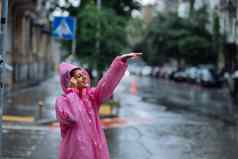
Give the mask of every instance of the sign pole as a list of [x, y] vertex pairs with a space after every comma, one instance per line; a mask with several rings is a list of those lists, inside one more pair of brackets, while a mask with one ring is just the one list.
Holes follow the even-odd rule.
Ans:
[[5, 37], [7, 25], [8, 7], [8, 0], [2, 0], [2, 8], [0, 29], [0, 159], [2, 155], [2, 118], [4, 103], [4, 90], [5, 86], [4, 82], [5, 82], [4, 76], [5, 68], [5, 52], [4, 48], [5, 44]]
[[74, 34], [72, 42], [72, 56], [75, 57], [76, 57], [76, 53], [77, 39], [76, 32], [77, 28], [76, 30], [77, 23], [76, 19], [74, 19], [75, 23], [74, 21], [73, 34]]
[[75, 57], [76, 53], [76, 38], [72, 40], [72, 51], [71, 49], [72, 53], [72, 56]]

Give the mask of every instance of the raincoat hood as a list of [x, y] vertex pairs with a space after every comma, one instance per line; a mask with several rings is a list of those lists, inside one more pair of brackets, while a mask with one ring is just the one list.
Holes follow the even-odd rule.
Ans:
[[86, 70], [78, 66], [68, 63], [61, 63], [59, 66], [58, 70], [60, 77], [61, 86], [64, 93], [68, 92], [67, 91], [69, 82], [71, 78], [71, 75], [70, 74], [73, 70], [78, 69], [82, 70], [87, 77], [89, 83], [90, 85], [90, 78]]

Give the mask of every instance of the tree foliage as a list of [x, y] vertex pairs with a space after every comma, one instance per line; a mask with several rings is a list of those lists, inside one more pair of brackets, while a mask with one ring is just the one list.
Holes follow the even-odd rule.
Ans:
[[126, 33], [128, 38], [128, 42], [130, 46], [131, 47], [132, 47], [136, 44], [140, 42], [143, 38], [146, 30], [146, 26], [143, 20], [144, 19], [142, 19], [138, 17], [133, 17], [135, 18], [132, 18], [128, 21], [126, 29]]
[[216, 63], [216, 56], [215, 51], [212, 44], [213, 36], [206, 28], [208, 23], [206, 8], [202, 8], [195, 11], [191, 14], [189, 18], [183, 18], [179, 17], [176, 13], [163, 14], [159, 13], [155, 18], [151, 24], [145, 37], [139, 45], [135, 46], [135, 50], [142, 51], [145, 53], [145, 60], [151, 64], [154, 65], [160, 64], [171, 58], [176, 58], [180, 63], [180, 60], [185, 60], [187, 64], [210, 63]]
[[[127, 46], [126, 26], [131, 14], [132, 10], [137, 9], [140, 7], [138, 2], [134, 0], [118, 0], [102, 1], [102, 8], [98, 9], [96, 5], [96, 0], [81, 0], [80, 6], [76, 7], [72, 5], [67, 0], [66, 3], [69, 4], [60, 8], [67, 11], [68, 11], [71, 16], [75, 16], [77, 19], [77, 42], [76, 53], [79, 58], [81, 62], [89, 64], [89, 69], [95, 69], [99, 71], [99, 74], [109, 65], [114, 57], [124, 50]], [[65, 41], [67, 42], [63, 42], [63, 46], [69, 50], [70, 50], [71, 46], [71, 42]], [[98, 41], [100, 43], [99, 48], [95, 45]]]
[[[104, 69], [112, 60], [117, 54], [125, 48], [126, 44], [124, 24], [126, 22], [123, 17], [117, 16], [112, 10], [108, 9], [98, 10], [94, 4], [88, 4], [84, 9], [77, 17], [81, 20], [78, 25], [77, 36], [78, 34], [77, 43], [77, 53], [80, 58], [86, 58], [92, 68], [93, 67], [99, 69], [100, 71]], [[96, 46], [96, 41], [100, 41], [100, 52]], [[94, 64], [99, 64], [95, 67]], [[100, 30], [96, 27], [99, 26]], [[97, 35], [98, 31], [100, 35]]]

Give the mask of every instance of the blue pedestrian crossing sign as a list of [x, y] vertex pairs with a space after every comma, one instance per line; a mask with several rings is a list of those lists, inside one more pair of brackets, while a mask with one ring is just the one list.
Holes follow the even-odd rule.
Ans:
[[60, 17], [55, 17], [52, 24], [52, 33], [54, 37], [61, 39], [67, 40], [71, 40], [75, 39], [76, 29], [76, 18], [71, 16], [65, 17], [64, 17], [58, 16]]

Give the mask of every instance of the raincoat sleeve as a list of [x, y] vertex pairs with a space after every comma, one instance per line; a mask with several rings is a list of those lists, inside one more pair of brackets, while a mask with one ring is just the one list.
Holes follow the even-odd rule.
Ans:
[[64, 125], [69, 126], [73, 125], [76, 121], [72, 114], [69, 110], [68, 103], [66, 99], [63, 97], [61, 96], [56, 99], [55, 109], [56, 111], [56, 116], [59, 122]]
[[106, 100], [112, 96], [114, 90], [120, 81], [124, 74], [127, 68], [127, 61], [123, 61], [121, 57], [119, 56], [115, 58], [109, 68], [98, 83], [95, 89], [95, 95], [97, 99], [98, 103], [98, 107]]

